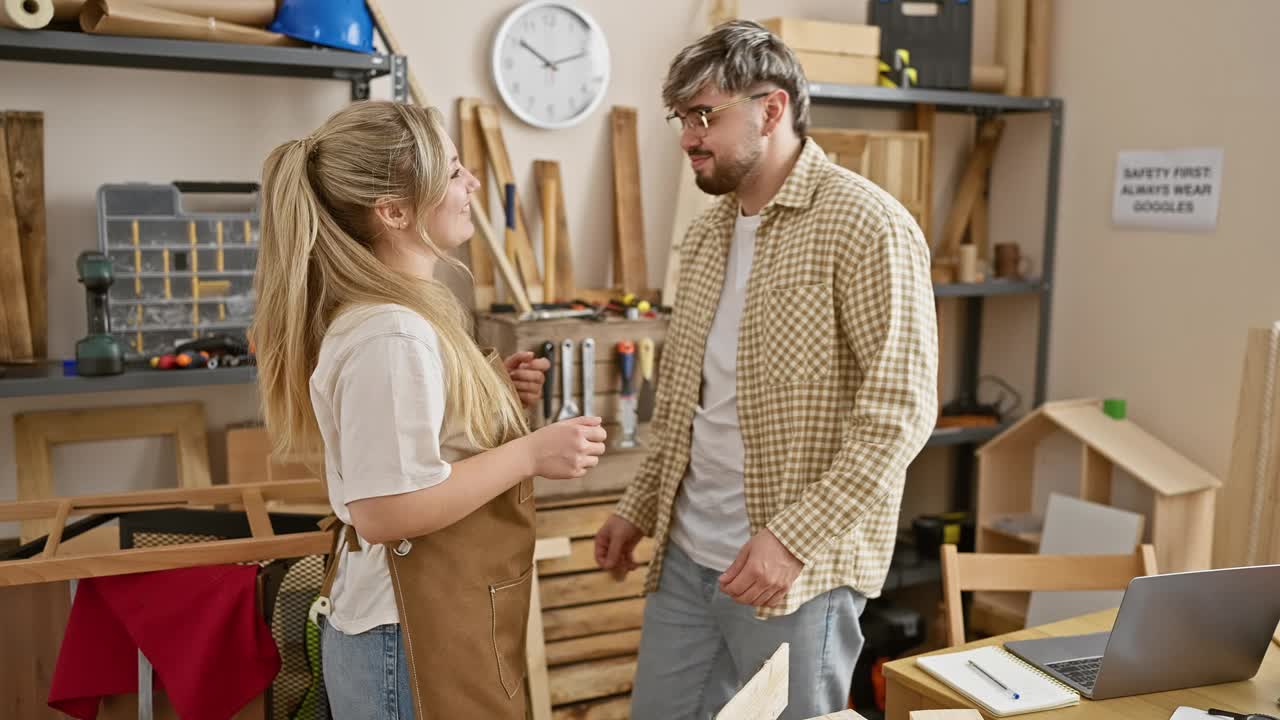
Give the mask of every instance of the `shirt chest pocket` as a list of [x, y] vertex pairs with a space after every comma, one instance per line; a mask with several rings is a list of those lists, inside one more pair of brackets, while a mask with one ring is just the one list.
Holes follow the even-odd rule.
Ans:
[[786, 287], [769, 288], [765, 327], [767, 334], [766, 342], [770, 382], [778, 384], [812, 383], [826, 380], [830, 375], [836, 336], [834, 306], [831, 287], [827, 282]]

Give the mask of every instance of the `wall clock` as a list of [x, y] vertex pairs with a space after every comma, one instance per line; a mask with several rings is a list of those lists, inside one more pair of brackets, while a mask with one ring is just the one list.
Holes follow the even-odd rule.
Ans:
[[491, 62], [494, 80], [503, 101], [518, 118], [534, 126], [550, 129], [574, 126], [591, 114], [604, 98], [609, 81], [610, 63], [609, 51], [604, 34], [593, 18], [573, 5], [562, 0], [533, 0], [519, 6], [506, 17], [496, 33]]

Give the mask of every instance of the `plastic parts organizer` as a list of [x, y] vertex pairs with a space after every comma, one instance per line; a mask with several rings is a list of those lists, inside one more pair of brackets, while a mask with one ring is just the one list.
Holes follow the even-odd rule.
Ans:
[[259, 186], [255, 183], [201, 183], [177, 182], [170, 184], [108, 184], [98, 189], [99, 248], [111, 258], [115, 278], [108, 295], [111, 333], [120, 340], [130, 360], [170, 351], [176, 344], [200, 337], [224, 333], [244, 340], [255, 307], [254, 279], [259, 243]]

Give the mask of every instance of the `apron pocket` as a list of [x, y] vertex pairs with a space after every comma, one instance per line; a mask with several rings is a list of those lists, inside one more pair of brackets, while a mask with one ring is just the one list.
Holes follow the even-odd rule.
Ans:
[[529, 613], [532, 575], [532, 566], [518, 578], [490, 585], [492, 642], [495, 654], [500, 682], [509, 697], [513, 697], [519, 691], [525, 675], [526, 663], [525, 659], [527, 622]]

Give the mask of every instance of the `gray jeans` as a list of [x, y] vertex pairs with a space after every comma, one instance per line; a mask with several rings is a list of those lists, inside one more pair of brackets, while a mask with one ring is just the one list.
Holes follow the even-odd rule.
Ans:
[[705, 720], [713, 717], [784, 642], [790, 643], [789, 703], [780, 720], [798, 720], [836, 712], [847, 707], [854, 669], [864, 641], [858, 621], [867, 599], [847, 587], [839, 588], [810, 600], [792, 614], [763, 621], [756, 619], [753, 608], [737, 603], [719, 589], [719, 572], [697, 565], [673, 543], [668, 543], [658, 591], [647, 597], [631, 710], [631, 720]]

